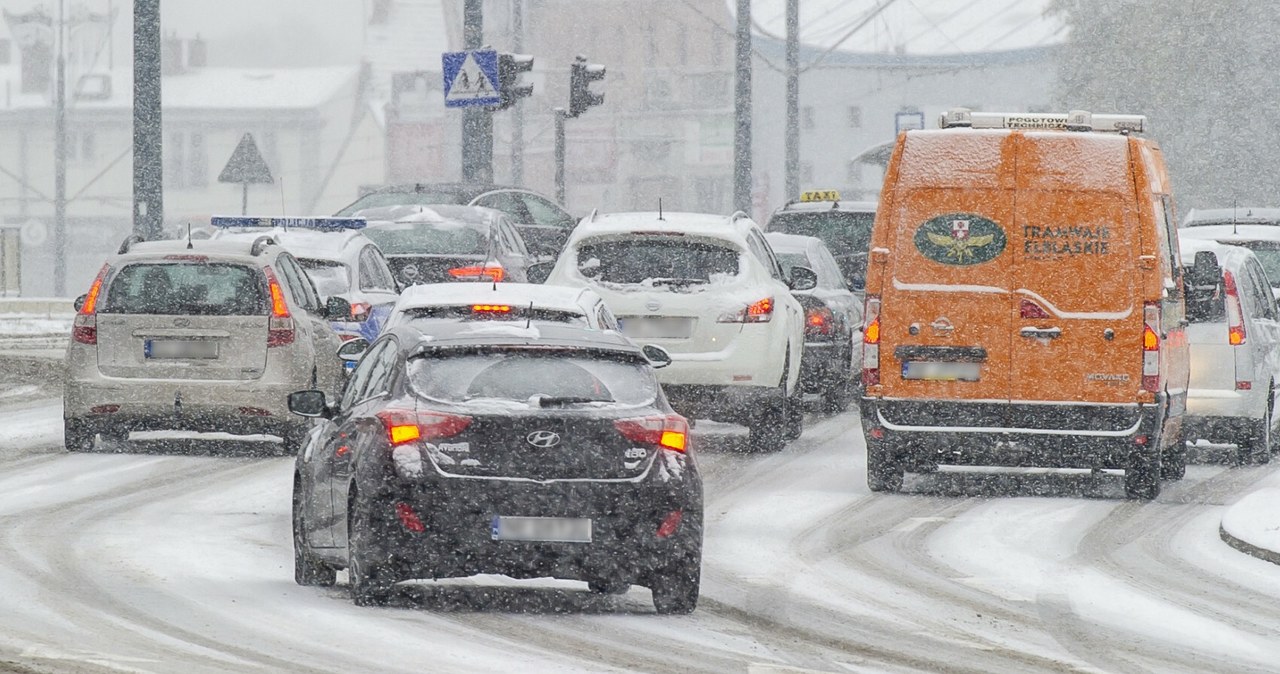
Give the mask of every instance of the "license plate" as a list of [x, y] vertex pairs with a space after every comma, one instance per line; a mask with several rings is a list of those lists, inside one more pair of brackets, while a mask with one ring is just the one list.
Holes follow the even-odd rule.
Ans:
[[592, 520], [587, 518], [527, 517], [517, 517], [495, 516], [491, 524], [491, 535], [493, 540], [513, 541], [590, 543], [592, 539]]
[[902, 378], [909, 380], [949, 381], [979, 381], [980, 363], [962, 363], [909, 361], [902, 364]]
[[219, 351], [217, 341], [209, 340], [158, 340], [146, 339], [144, 343], [144, 356], [148, 359], [217, 359]]
[[694, 319], [681, 317], [629, 317], [618, 321], [624, 334], [632, 338], [688, 338], [693, 334]]

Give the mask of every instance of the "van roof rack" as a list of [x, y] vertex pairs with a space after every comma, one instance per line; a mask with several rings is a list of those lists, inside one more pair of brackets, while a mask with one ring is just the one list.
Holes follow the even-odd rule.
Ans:
[[941, 114], [939, 128], [1010, 129], [1087, 131], [1127, 134], [1144, 132], [1146, 115], [1124, 114], [1095, 114], [1082, 110], [1073, 110], [1067, 113], [1026, 113], [978, 112], [965, 108], [954, 108]]

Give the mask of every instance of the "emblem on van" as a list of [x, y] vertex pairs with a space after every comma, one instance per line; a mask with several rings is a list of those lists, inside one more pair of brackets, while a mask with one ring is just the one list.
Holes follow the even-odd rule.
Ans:
[[942, 264], [964, 266], [979, 264], [995, 259], [1005, 248], [1007, 241], [1004, 231], [997, 223], [978, 215], [961, 213], [939, 215], [925, 222], [917, 229], [914, 238], [915, 247], [928, 259]]

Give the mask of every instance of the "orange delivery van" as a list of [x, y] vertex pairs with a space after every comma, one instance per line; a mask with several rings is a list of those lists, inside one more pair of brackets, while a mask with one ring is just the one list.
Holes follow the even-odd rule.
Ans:
[[1189, 371], [1184, 300], [1172, 193], [1159, 146], [1141, 135], [1146, 119], [1140, 115], [987, 113], [958, 109], [943, 113], [939, 130], [910, 130], [899, 135], [887, 169], [871, 240], [867, 275], [861, 411], [867, 449], [867, 481], [873, 491], [901, 490], [905, 471], [933, 471], [939, 464], [1123, 470], [1126, 497], [1149, 500], [1159, 494], [1161, 479], [1179, 479], [1185, 471], [1185, 444], [1180, 437]]

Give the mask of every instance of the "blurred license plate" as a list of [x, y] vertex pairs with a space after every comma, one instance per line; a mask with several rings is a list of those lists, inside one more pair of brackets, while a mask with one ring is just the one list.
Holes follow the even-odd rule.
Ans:
[[522, 517], [513, 517], [495, 516], [492, 521], [491, 532], [493, 540], [555, 542], [573, 542], [590, 543], [592, 539], [592, 521], [588, 518]]
[[917, 380], [948, 381], [979, 381], [980, 363], [931, 362], [909, 361], [902, 364], [902, 379]]
[[628, 317], [619, 321], [620, 325], [624, 334], [632, 338], [687, 338], [692, 336], [694, 319], [681, 317]]
[[218, 355], [218, 342], [210, 340], [153, 340], [149, 339], [144, 341], [144, 354], [146, 359], [216, 359]]

